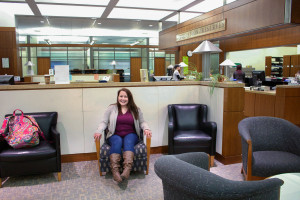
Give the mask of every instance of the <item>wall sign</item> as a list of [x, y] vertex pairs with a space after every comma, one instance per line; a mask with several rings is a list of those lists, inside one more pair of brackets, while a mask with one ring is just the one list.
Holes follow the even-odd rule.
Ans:
[[203, 26], [181, 34], [177, 34], [176, 36], [176, 40], [177, 42], [180, 41], [203, 35], [209, 34], [226, 30], [226, 19], [207, 25]]
[[2, 68], [9, 68], [9, 58], [2, 58]]

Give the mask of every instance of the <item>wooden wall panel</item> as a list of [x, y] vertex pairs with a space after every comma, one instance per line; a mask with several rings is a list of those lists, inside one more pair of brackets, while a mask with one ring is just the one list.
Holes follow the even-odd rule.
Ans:
[[290, 27], [282, 29], [270, 31], [263, 33], [258, 33], [250, 35], [237, 37], [224, 40], [220, 40], [220, 48], [224, 51], [228, 52], [232, 51], [236, 51], [250, 49], [265, 48], [270, 47], [299, 44], [300, 42], [300, 26], [296, 26], [294, 27]]
[[131, 82], [139, 82], [141, 81], [140, 76], [140, 70], [142, 66], [142, 59], [139, 57], [131, 57], [130, 62], [130, 76]]
[[300, 23], [300, 11], [299, 13], [300, 7], [300, 2], [299, 0], [297, 1], [298, 0], [293, 0], [292, 2], [291, 17], [291, 23]]
[[166, 74], [165, 58], [158, 58], [158, 57], [154, 59], [154, 72], [155, 76], [165, 76]]
[[245, 92], [244, 110], [244, 116], [248, 117], [252, 117], [255, 116], [255, 110], [254, 112], [255, 104], [255, 93]]
[[[16, 43], [16, 32], [14, 27], [0, 27], [0, 74], [23, 75], [22, 74], [21, 66], [18, 66], [17, 48]], [[2, 68], [2, 58], [9, 58], [9, 68]]]
[[[180, 47], [179, 50], [179, 59], [178, 63], [182, 62], [182, 58], [183, 56], [187, 56], [187, 51], [191, 50], [192, 51], [198, 47], [200, 43], [195, 43], [197, 44], [185, 45]], [[194, 54], [190, 57], [189, 58], [189, 63], [192, 63], [189, 65], [194, 65], [196, 66], [198, 71], [201, 72], [202, 72], [202, 54]]]
[[50, 74], [49, 73], [49, 69], [51, 68], [51, 64], [50, 57], [38, 57], [37, 59], [38, 75]]
[[[284, 14], [285, 0], [239, 0], [223, 7], [218, 8], [210, 12], [209, 12], [168, 29], [160, 32], [159, 44], [159, 48], [162, 49], [189, 44], [206, 40], [218, 40], [227, 37], [233, 37], [237, 34], [241, 33], [245, 33], [273, 26], [284, 25]], [[209, 34], [177, 42], [176, 41], [176, 34], [183, 33], [197, 28], [203, 26], [222, 20], [223, 19], [227, 19], [227, 27], [225, 31]]]

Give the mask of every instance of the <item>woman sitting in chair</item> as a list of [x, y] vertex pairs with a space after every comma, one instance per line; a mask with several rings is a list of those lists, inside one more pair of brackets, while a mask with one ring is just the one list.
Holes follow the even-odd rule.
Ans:
[[[113, 176], [114, 181], [118, 183], [122, 182], [123, 179], [128, 179], [132, 168], [133, 163], [134, 151], [134, 146], [138, 143], [139, 139], [140, 129], [142, 129], [147, 138], [152, 136], [151, 131], [147, 123], [144, 119], [141, 110], [136, 105], [133, 99], [132, 93], [127, 88], [123, 88], [118, 91], [117, 101], [118, 102], [109, 106], [104, 114], [103, 118], [99, 125], [94, 137], [95, 140], [100, 140], [103, 132], [108, 127], [107, 140], [111, 146], [110, 153], [110, 165]], [[122, 151], [123, 147], [123, 171], [120, 176], [120, 163]]]

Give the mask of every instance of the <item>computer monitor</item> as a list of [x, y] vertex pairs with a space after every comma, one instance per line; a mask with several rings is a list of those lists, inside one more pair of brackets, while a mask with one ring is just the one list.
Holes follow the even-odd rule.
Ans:
[[252, 75], [253, 85], [257, 86], [261, 86], [262, 82], [265, 81], [265, 71], [252, 71]]
[[13, 85], [15, 84], [14, 80], [14, 76], [12, 75], [0, 75], [0, 85]]
[[172, 78], [172, 76], [153, 76], [155, 82], [156, 81], [170, 81]]

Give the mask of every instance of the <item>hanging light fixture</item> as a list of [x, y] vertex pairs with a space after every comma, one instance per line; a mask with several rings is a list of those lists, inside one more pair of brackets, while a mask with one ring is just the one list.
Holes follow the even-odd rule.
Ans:
[[219, 53], [223, 51], [214, 45], [214, 44], [207, 40], [204, 40], [193, 52], [193, 54], [202, 54], [202, 71], [204, 80], [210, 80], [210, 64], [211, 66], [210, 55], [212, 53]]

